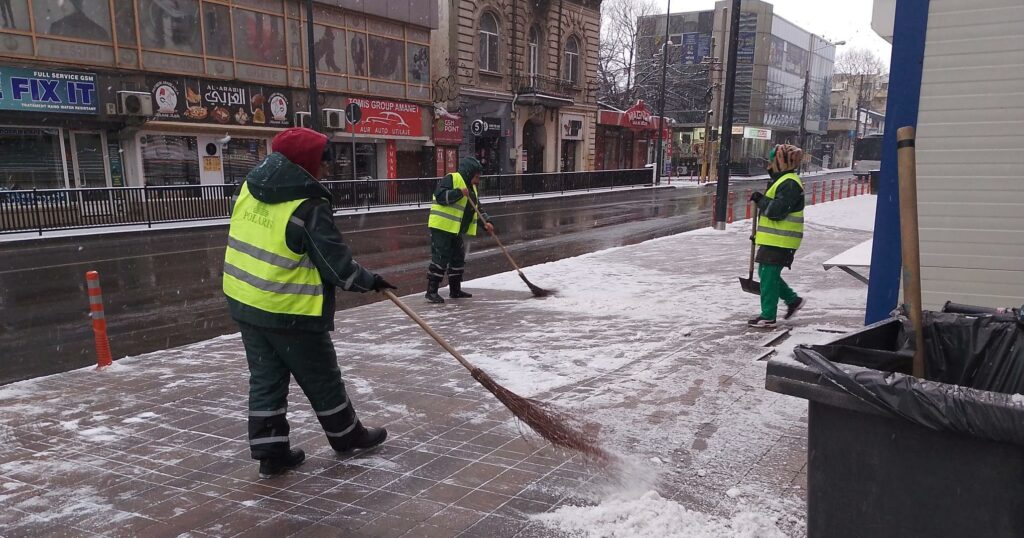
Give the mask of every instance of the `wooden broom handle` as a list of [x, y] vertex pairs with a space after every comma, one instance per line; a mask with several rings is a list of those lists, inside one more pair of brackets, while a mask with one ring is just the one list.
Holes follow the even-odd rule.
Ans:
[[[504, 254], [517, 272], [522, 273], [520, 268], [511, 256], [507, 249], [502, 243], [493, 230], [489, 230], [490, 235], [493, 237]], [[470, 196], [466, 196], [467, 200], [474, 210], [480, 220], [483, 220], [477, 205]]]
[[759, 215], [759, 209], [755, 204], [752, 223], [752, 230], [750, 238], [751, 246], [749, 265], [749, 273], [748, 278], [752, 280], [753, 276], [755, 263], [754, 262], [756, 250], [756, 241], [757, 227]]
[[913, 376], [924, 378], [924, 346], [922, 303], [920, 251], [917, 200], [915, 143], [916, 133], [914, 127], [902, 127], [897, 130], [897, 142], [900, 218], [904, 299], [908, 307], [908, 312], [915, 335], [915, 350], [913, 360]]
[[467, 360], [441, 336], [435, 331], [414, 311], [400, 299], [390, 290], [384, 289], [383, 294], [402, 310], [440, 345], [462, 364], [466, 369], [471, 371], [475, 369], [475, 366]]

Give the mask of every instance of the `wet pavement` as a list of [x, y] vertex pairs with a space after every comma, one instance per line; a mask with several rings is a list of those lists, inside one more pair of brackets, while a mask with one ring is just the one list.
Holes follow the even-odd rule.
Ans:
[[[291, 442], [309, 454], [306, 464], [274, 480], [256, 480], [256, 464], [248, 458], [245, 429], [247, 378], [243, 349], [237, 333], [119, 361], [107, 371], [79, 370], [0, 387], [0, 534], [7, 536], [240, 536], [517, 537], [562, 536], [535, 518], [567, 505], [600, 503], [613, 491], [656, 489], [663, 498], [691, 510], [725, 518], [741, 509], [768, 514], [788, 536], [802, 536], [805, 475], [806, 403], [763, 390], [765, 333], [748, 331], [742, 323], [756, 308], [756, 298], [739, 291], [735, 275], [745, 273], [748, 224], [738, 224], [726, 232], [697, 232], [526, 268], [534, 283], [561, 290], [556, 297], [534, 300], [513, 272], [466, 282], [473, 299], [428, 306], [414, 294], [406, 300], [465, 356], [516, 392], [545, 401], [599, 425], [602, 443], [634, 464], [624, 481], [525, 435], [504, 408], [391, 303], [380, 303], [339, 311], [335, 342], [346, 383], [362, 421], [388, 427], [391, 437], [381, 449], [352, 457], [338, 457], [329, 449], [313, 413], [295, 385], [290, 398]], [[860, 324], [865, 287], [842, 273], [822, 271], [820, 263], [869, 235], [809, 221], [807, 239], [788, 281], [810, 300], [778, 353], [799, 342], [819, 342]]]
[[[110, 340], [116, 358], [193, 342], [236, 330], [227, 313], [219, 286], [226, 232], [224, 225], [46, 238], [12, 242], [0, 236], [0, 264], [0, 384], [79, 367], [96, 361], [83, 273], [96, 269], [101, 274]], [[710, 223], [713, 186], [698, 186], [684, 180], [684, 188], [641, 188], [559, 197], [507, 201], [485, 200], [486, 208], [494, 219], [501, 238], [522, 267], [700, 228]], [[335, 219], [361, 264], [381, 273], [407, 293], [423, 291], [430, 244], [424, 223], [425, 208], [341, 214]], [[480, 237], [472, 241], [466, 278], [474, 278], [508, 270], [509, 264], [490, 237]], [[339, 293], [338, 309], [348, 308], [377, 300], [373, 295]], [[761, 186], [763, 182], [736, 182], [735, 192], [742, 193]], [[808, 185], [850, 175], [844, 172], [806, 179]], [[743, 217], [745, 202], [739, 193], [735, 202], [736, 218]]]

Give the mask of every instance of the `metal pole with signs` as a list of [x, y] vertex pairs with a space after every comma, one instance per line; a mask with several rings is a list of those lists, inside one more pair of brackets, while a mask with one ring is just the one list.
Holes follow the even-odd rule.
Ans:
[[717, 187], [716, 191], [717, 197], [716, 204], [714, 208], [714, 230], [726, 230], [726, 216], [729, 187], [729, 178], [731, 155], [731, 145], [736, 75], [739, 40], [739, 31], [741, 0], [733, 0], [731, 4], [730, 21], [730, 29], [728, 39], [728, 56], [726, 68], [726, 80], [723, 97], [724, 101], [723, 105], [722, 126], [720, 133], [720, 138]]
[[346, 106], [345, 113], [351, 135], [351, 157], [352, 177], [353, 181], [357, 179], [356, 164], [356, 148], [355, 127], [359, 122], [361, 118], [361, 109], [357, 103], [350, 103]]

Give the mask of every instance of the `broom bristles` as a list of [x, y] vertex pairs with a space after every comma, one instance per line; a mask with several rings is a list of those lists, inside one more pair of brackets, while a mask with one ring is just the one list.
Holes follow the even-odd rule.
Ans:
[[529, 288], [535, 297], [546, 297], [554, 294], [554, 290], [547, 290], [539, 287], [530, 282], [525, 275], [521, 272], [519, 272], [519, 275], [524, 282]]
[[521, 421], [546, 440], [557, 446], [575, 451], [600, 464], [606, 464], [613, 460], [599, 444], [596, 438], [596, 428], [589, 428], [589, 432], [582, 428], [573, 427], [578, 421], [564, 413], [558, 411], [539, 401], [519, 396], [498, 383], [488, 374], [479, 368], [472, 368], [471, 376], [493, 394]]

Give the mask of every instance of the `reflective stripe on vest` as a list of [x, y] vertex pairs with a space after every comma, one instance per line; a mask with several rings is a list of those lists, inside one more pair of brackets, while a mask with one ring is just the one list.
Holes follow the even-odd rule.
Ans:
[[323, 312], [323, 285], [319, 273], [307, 255], [294, 253], [287, 245], [285, 237], [286, 227], [294, 212], [305, 199], [295, 200], [277, 204], [262, 203], [250, 194], [247, 183], [243, 183], [232, 212], [223, 275], [223, 291], [228, 297], [247, 305], [270, 313], [313, 316], [320, 316]]
[[[795, 250], [799, 248], [802, 240], [804, 228], [804, 214], [802, 210], [797, 212], [791, 213], [781, 220], [772, 220], [761, 214], [758, 220], [758, 228], [755, 240], [756, 244], [785, 248]], [[796, 173], [787, 173], [774, 182], [764, 196], [770, 200], [775, 198], [779, 185], [788, 180], [796, 181], [803, 188], [802, 181]]]
[[[437, 229], [456, 234], [460, 234], [461, 224], [469, 202], [465, 197], [450, 205], [442, 205], [437, 202], [436, 196], [432, 196], [432, 203], [428, 220], [428, 227]], [[467, 188], [467, 184], [459, 172], [451, 173], [453, 180], [453, 188], [459, 190]], [[476, 235], [477, 227], [477, 215], [474, 210], [467, 233], [470, 237]], [[477, 196], [477, 188], [473, 186], [473, 194]]]

